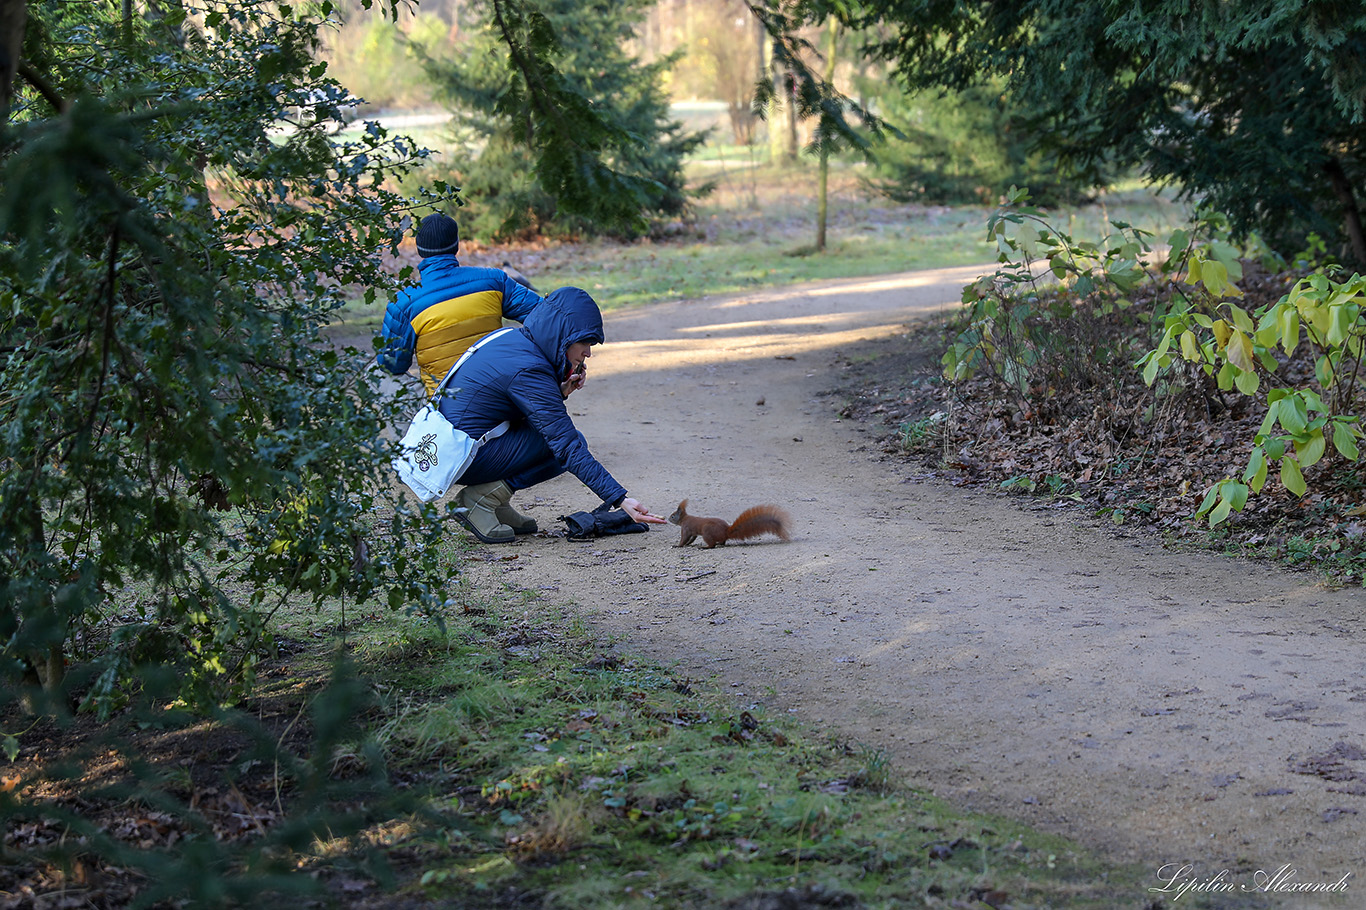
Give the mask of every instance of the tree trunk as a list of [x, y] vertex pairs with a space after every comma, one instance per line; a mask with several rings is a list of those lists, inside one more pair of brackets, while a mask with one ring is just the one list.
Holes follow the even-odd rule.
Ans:
[[50, 695], [59, 691], [64, 680], [65, 664], [65, 657], [62, 647], [58, 645], [49, 646], [47, 654], [36, 654], [31, 658], [44, 691]]
[[[64, 679], [65, 659], [63, 647], [65, 640], [65, 631], [62, 641], [48, 645], [44, 650], [41, 644], [17, 656], [27, 665], [25, 675], [28, 684], [39, 686], [48, 697], [60, 691]], [[36, 555], [47, 548], [42, 511], [38, 503], [30, 501], [19, 506], [18, 522], [28, 539], [29, 551]], [[24, 625], [31, 623], [40, 623], [57, 620], [55, 607], [50, 594], [43, 607], [50, 616], [23, 616], [16, 610], [11, 618], [13, 627], [6, 630], [9, 634], [24, 638]], [[25, 697], [25, 710], [35, 714], [47, 710], [40, 703], [40, 699]]]
[[785, 75], [786, 98], [787, 102], [786, 110], [787, 114], [786, 124], [787, 133], [783, 156], [785, 161], [792, 163], [797, 161], [799, 149], [798, 132], [799, 122], [796, 99], [798, 83], [796, 75], [790, 72]]
[[[822, 133], [819, 158], [817, 231], [815, 248], [817, 252], [823, 252], [826, 248], [827, 233], [829, 148], [827, 139]], [[825, 80], [828, 85], [833, 82], [836, 50], [839, 28], [838, 22], [832, 17], [829, 21]]]
[[1363, 230], [1362, 216], [1352, 187], [1339, 160], [1335, 157], [1329, 156], [1325, 168], [1342, 208], [1344, 225], [1353, 256], [1358, 266], [1366, 266], [1366, 234]]
[[823, 252], [826, 248], [828, 202], [828, 153], [822, 148], [819, 159], [817, 227], [815, 247], [817, 252]]
[[7, 120], [13, 92], [14, 78], [19, 64], [26, 22], [26, 0], [0, 0], [0, 120]]

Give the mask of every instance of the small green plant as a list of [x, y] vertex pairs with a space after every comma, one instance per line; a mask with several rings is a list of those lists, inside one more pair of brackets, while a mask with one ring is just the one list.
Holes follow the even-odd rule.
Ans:
[[934, 414], [901, 424], [898, 430], [898, 443], [906, 453], [922, 453], [933, 452], [944, 443], [946, 416], [943, 412], [935, 412]]
[[1153, 270], [1151, 234], [1124, 222], [1113, 222], [1114, 231], [1099, 243], [1077, 239], [1055, 227], [1045, 212], [1029, 205], [1029, 190], [1013, 187], [1003, 203], [987, 221], [988, 237], [995, 247], [1000, 268], [965, 287], [961, 298], [968, 309], [966, 325], [942, 356], [945, 377], [960, 383], [979, 373], [990, 375], [1003, 396], [1029, 419], [1060, 418], [1059, 403], [1074, 399], [1064, 391], [1085, 390], [1090, 398], [1112, 398], [1116, 365], [1127, 361], [1129, 352], [1110, 343], [1111, 333], [1100, 328], [1116, 318], [1132, 319], [1130, 294]]
[[883, 750], [866, 746], [862, 746], [857, 752], [860, 763], [855, 779], [858, 784], [875, 793], [885, 793], [891, 788], [893, 780], [893, 769], [891, 760]]

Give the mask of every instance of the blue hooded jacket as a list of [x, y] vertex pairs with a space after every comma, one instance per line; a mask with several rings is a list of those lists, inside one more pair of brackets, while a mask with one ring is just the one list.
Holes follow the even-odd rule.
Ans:
[[569, 377], [571, 366], [567, 354], [570, 345], [579, 342], [598, 344], [605, 340], [602, 317], [596, 304], [586, 292], [576, 288], [563, 288], [548, 295], [527, 317], [523, 327], [495, 338], [478, 349], [460, 368], [441, 397], [440, 410], [457, 428], [476, 438], [506, 419], [515, 426], [525, 419], [545, 440], [559, 465], [575, 476], [606, 502], [616, 504], [627, 492], [592, 455], [582, 434], [574, 427], [559, 387]]

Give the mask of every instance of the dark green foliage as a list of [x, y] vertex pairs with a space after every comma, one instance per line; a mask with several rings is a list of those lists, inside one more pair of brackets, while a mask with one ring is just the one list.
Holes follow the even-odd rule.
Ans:
[[1046, 206], [1074, 203], [1083, 198], [1093, 182], [1063, 166], [1056, 156], [1035, 149], [1039, 138], [1030, 132], [1028, 114], [1012, 100], [1003, 85], [970, 87], [953, 93], [925, 92], [913, 97], [891, 94], [884, 98], [883, 116], [902, 134], [878, 148], [875, 186], [897, 201], [943, 204], [993, 204], [1013, 186], [1028, 186], [1036, 203]]
[[1187, 196], [1202, 192], [1204, 204], [1227, 215], [1239, 236], [1257, 231], [1270, 247], [1288, 258], [1307, 246], [1311, 233], [1322, 236], [1337, 255], [1360, 262], [1366, 250], [1352, 251], [1342, 193], [1360, 193], [1366, 182], [1366, 122], [1351, 123], [1331, 104], [1326, 72], [1305, 64], [1303, 48], [1286, 41], [1265, 49], [1232, 51], [1225, 59], [1212, 60], [1192, 75], [1190, 94], [1171, 102], [1177, 111], [1163, 119], [1161, 135], [1139, 135], [1131, 128], [1114, 130], [1116, 148], [1129, 160], [1144, 158], [1151, 174], [1186, 188]]
[[[0, 136], [0, 710], [7, 719], [3, 748], [11, 759], [25, 746], [18, 705], [50, 714], [43, 724], [70, 724], [72, 706], [115, 718], [115, 737], [72, 740], [126, 759], [127, 774], [99, 790], [83, 768], [30, 762], [34, 777], [57, 782], [72, 801], [0, 799], [7, 831], [23, 819], [66, 830], [60, 843], [16, 845], [6, 862], [51, 862], [62, 868], [89, 858], [146, 876], [142, 903], [242, 904], [261, 893], [313, 887], [289, 856], [323, 836], [353, 832], [367, 817], [338, 804], [332, 760], [367, 692], [342, 673], [313, 701], [311, 750], [284, 751], [278, 734], [222, 710], [249, 692], [255, 663], [269, 650], [269, 617], [284, 603], [339, 598], [416, 609], [439, 608], [450, 569], [436, 546], [443, 526], [435, 510], [412, 511], [397, 495], [383, 433], [415, 407], [381, 391], [367, 352], [334, 349], [321, 334], [350, 289], [386, 290], [394, 279], [381, 272], [378, 251], [397, 244], [410, 203], [382, 189], [383, 181], [412, 167], [425, 153], [373, 126], [357, 141], [338, 145], [327, 132], [348, 96], [312, 59], [320, 21], [260, 0], [163, 5], [157, 18], [120, 17], [120, 5], [53, 2], [30, 2], [22, 77]], [[245, 760], [270, 761], [292, 801], [267, 835], [225, 846], [199, 809], [165, 787], [168, 769], [145, 764], [123, 738], [151, 725], [178, 730], [196, 716], [165, 710], [177, 701], [238, 736]], [[165, 812], [184, 834], [161, 848], [139, 850], [73, 808], [109, 802]], [[379, 781], [344, 783], [378, 812]]]
[[1107, 161], [1146, 168], [1155, 179], [1176, 182], [1186, 194], [1218, 203], [1241, 236], [1258, 230], [1286, 257], [1303, 248], [1309, 231], [1329, 232], [1332, 246], [1358, 261], [1366, 261], [1358, 198], [1366, 164], [1366, 6], [1323, 0], [1237, 0], [1233, 2], [1170, 0], [1140, 5], [1114, 0], [1007, 0], [970, 4], [932, 0], [877, 0], [852, 7], [840, 0], [812, 0], [802, 6], [807, 22], [834, 15], [879, 37], [869, 49], [892, 63], [908, 87], [964, 89], [998, 78], [1008, 80], [1011, 95], [1036, 113], [1029, 129], [1039, 147], [1083, 172]]
[[669, 104], [659, 82], [673, 60], [644, 64], [623, 50], [648, 6], [644, 1], [584, 4], [573, 0], [488, 0], [476, 6], [481, 26], [450, 62], [427, 59], [428, 69], [454, 108], [465, 143], [465, 161], [457, 163], [464, 192], [474, 204], [470, 223], [476, 234], [501, 237], [545, 230], [586, 230], [629, 235], [644, 231], [652, 218], [674, 218], [684, 213], [688, 201], [682, 170], [683, 158], [704, 138], [668, 119]]
[[[140, 663], [175, 666], [180, 696], [208, 705], [240, 693], [263, 641], [269, 610], [294, 592], [417, 607], [431, 604], [446, 573], [429, 544], [441, 528], [397, 504], [382, 430], [410, 408], [381, 393], [366, 352], [333, 350], [319, 335], [348, 288], [386, 289], [376, 252], [398, 241], [405, 202], [379, 186], [425, 154], [373, 127], [359, 141], [337, 146], [325, 130], [347, 95], [311, 59], [319, 23], [260, 2], [205, 4], [197, 21], [177, 4], [157, 20], [119, 19], [117, 4], [30, 3], [26, 61], [53, 92], [45, 99], [22, 87], [0, 141], [0, 663], [7, 690], [33, 669], [50, 692], [62, 691], [62, 666], [70, 661], [89, 688], [66, 693], [109, 711], [128, 697], [126, 681]], [[272, 135], [277, 124], [304, 107], [307, 123], [284, 138]]]

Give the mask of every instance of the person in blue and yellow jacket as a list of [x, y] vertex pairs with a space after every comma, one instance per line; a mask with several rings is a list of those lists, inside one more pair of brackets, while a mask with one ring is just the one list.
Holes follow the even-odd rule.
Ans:
[[544, 299], [499, 269], [461, 266], [458, 261], [459, 235], [457, 222], [445, 214], [436, 213], [423, 217], [416, 234], [419, 263], [420, 285], [403, 291], [387, 308], [381, 331], [382, 346], [377, 357], [380, 366], [399, 376], [409, 371], [415, 357], [421, 376], [429, 394], [462, 353], [478, 339], [502, 326], [504, 318], [521, 323]]

